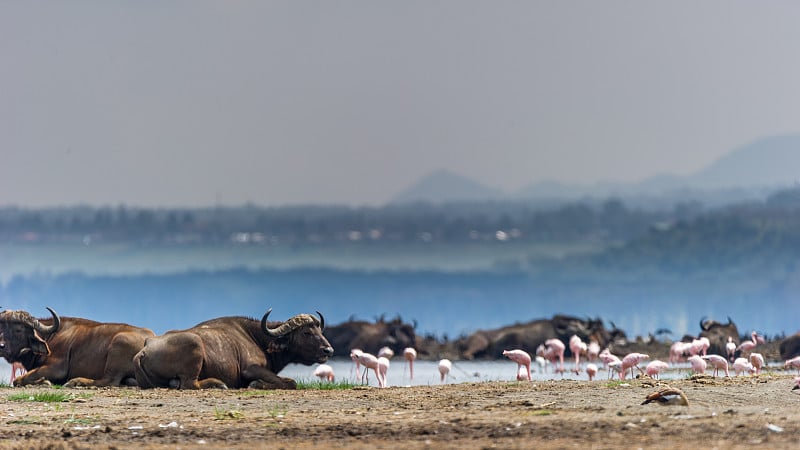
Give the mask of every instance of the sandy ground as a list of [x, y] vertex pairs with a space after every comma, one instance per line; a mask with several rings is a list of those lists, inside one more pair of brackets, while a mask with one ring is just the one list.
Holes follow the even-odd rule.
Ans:
[[249, 448], [269, 446], [273, 448], [474, 448], [655, 448], [800, 449], [800, 390], [792, 391], [793, 375], [776, 373], [728, 379], [705, 376], [669, 381], [670, 386], [681, 388], [689, 398], [690, 406], [640, 405], [647, 394], [655, 390], [659, 382], [644, 378], [626, 382], [557, 380], [542, 382], [492, 382], [389, 388], [361, 387], [345, 390], [257, 391], [207, 391], [143, 390], [124, 388], [57, 390], [70, 394], [71, 400], [59, 403], [34, 402], [29, 399], [14, 400], [9, 397], [24, 392], [32, 395], [54, 389], [38, 388], [1, 388], [0, 449], [141, 448]]

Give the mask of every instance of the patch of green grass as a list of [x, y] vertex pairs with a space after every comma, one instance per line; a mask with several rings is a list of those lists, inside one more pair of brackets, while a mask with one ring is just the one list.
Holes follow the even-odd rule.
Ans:
[[355, 384], [346, 380], [330, 382], [315, 380], [297, 380], [297, 390], [345, 390], [352, 389], [357, 386], [362, 386], [359, 384]]
[[11, 384], [4, 382], [0, 382], [0, 388], [11, 388], [12, 386]]
[[79, 398], [90, 398], [92, 394], [84, 393], [77, 395], [72, 393], [57, 391], [44, 391], [42, 392], [37, 392], [33, 393], [27, 392], [23, 392], [11, 394], [6, 398], [10, 401], [24, 401], [37, 402], [54, 403], [67, 402]]
[[240, 411], [236, 410], [226, 410], [219, 408], [214, 408], [214, 416], [215, 420], [238, 420], [244, 418], [244, 414]]
[[626, 383], [628, 381], [622, 380], [611, 380], [606, 383], [606, 387], [618, 387], [621, 385]]
[[279, 404], [275, 404], [267, 411], [272, 419], [279, 419], [285, 417], [288, 410], [286, 405]]
[[263, 397], [267, 396], [274, 395], [275, 391], [271, 390], [248, 389], [239, 391], [238, 394], [242, 397]]
[[19, 419], [11, 420], [5, 423], [11, 425], [39, 425], [47, 423], [40, 418], [36, 417], [31, 417], [33, 418]]

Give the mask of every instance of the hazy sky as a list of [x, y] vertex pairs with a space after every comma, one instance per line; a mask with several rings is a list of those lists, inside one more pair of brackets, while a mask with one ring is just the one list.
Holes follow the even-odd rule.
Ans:
[[762, 136], [800, 132], [800, 2], [792, 1], [479, 1], [144, 1], [112, 2], [104, 1], [0, 2], [0, 205], [34, 206], [68, 204], [160, 206], [256, 203], [266, 205], [321, 203], [381, 204], [434, 169], [445, 168], [509, 192], [538, 181], [592, 182], [602, 180], [634, 181], [659, 173], [690, 174], [729, 151]]

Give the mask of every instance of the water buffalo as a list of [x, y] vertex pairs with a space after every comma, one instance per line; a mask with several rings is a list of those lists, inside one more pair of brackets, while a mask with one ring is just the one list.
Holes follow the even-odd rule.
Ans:
[[334, 350], [322, 333], [324, 326], [324, 317], [318, 312], [319, 320], [310, 314], [299, 314], [284, 322], [267, 322], [271, 309], [265, 313], [260, 322], [255, 319], [242, 317], [225, 317], [206, 321], [186, 330], [168, 332], [164, 335], [147, 339], [145, 345], [133, 359], [137, 381], [141, 388], [168, 387], [184, 389], [221, 388], [296, 389], [296, 382], [290, 378], [278, 377], [278, 373], [291, 363], [310, 365], [314, 363], [324, 363], [333, 354]]
[[723, 324], [713, 320], [707, 320], [704, 316], [700, 321], [701, 332], [698, 337], [707, 337], [710, 344], [706, 352], [727, 357], [726, 345], [730, 336], [738, 346], [739, 340], [739, 334], [737, 326], [733, 323], [730, 317], [728, 317], [728, 324]]
[[81, 318], [61, 317], [48, 307], [53, 318], [36, 319], [27, 312], [16, 310], [0, 311], [0, 355], [11, 363], [20, 362], [28, 372], [12, 381], [15, 386], [42, 384], [63, 384], [68, 387], [79, 386], [103, 386], [136, 385], [132, 358], [144, 345], [145, 340], [155, 335], [151, 330], [120, 323], [101, 323]]
[[781, 359], [787, 360], [795, 357], [800, 355], [800, 332], [786, 338], [780, 342], [779, 346], [779, 350]]
[[348, 357], [351, 349], [359, 349], [372, 354], [377, 354], [382, 347], [389, 347], [396, 354], [400, 354], [408, 347], [416, 347], [416, 336], [413, 324], [404, 323], [399, 317], [387, 322], [381, 318], [374, 323], [351, 320], [338, 325], [328, 327], [324, 333], [336, 350], [335, 356]]
[[622, 331], [615, 329], [611, 331], [605, 329], [601, 319], [589, 319], [585, 320], [570, 316], [562, 315], [557, 315], [550, 319], [541, 319], [491, 330], [480, 330], [463, 339], [458, 344], [463, 359], [487, 358], [498, 358], [503, 350], [518, 348], [533, 353], [537, 347], [548, 339], [555, 338], [567, 343], [574, 334], [586, 342], [595, 341], [601, 346], [607, 346]]

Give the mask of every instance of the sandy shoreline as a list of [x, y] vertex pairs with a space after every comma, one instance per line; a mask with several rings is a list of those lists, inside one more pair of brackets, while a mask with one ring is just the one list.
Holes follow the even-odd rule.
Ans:
[[641, 405], [646, 395], [656, 389], [659, 382], [645, 378], [626, 382], [557, 380], [541, 382], [490, 382], [380, 389], [366, 386], [348, 390], [256, 391], [202, 391], [146, 390], [115, 388], [58, 391], [69, 393], [72, 400], [58, 404], [9, 399], [13, 394], [47, 392], [44, 388], [0, 389], [1, 410], [0, 448], [248, 448], [270, 446], [276, 448], [457, 448], [740, 448], [800, 448], [800, 390], [792, 391], [793, 374], [774, 373], [732, 378], [696, 377], [669, 381], [669, 385], [683, 389], [690, 401], [690, 407]]

